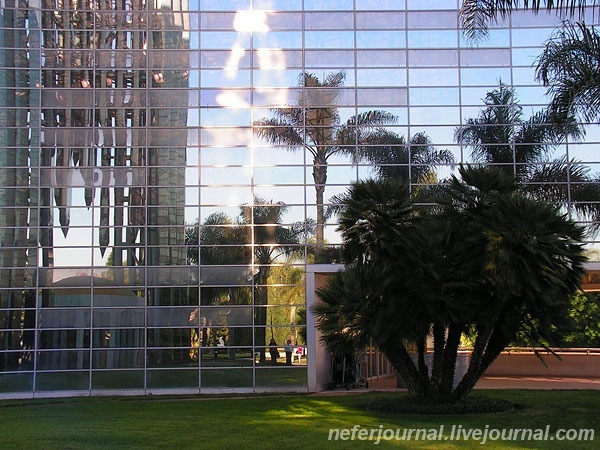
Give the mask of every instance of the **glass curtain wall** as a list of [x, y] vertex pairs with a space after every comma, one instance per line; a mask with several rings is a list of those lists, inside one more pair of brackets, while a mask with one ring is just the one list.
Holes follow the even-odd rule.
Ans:
[[[535, 81], [532, 66], [544, 42], [561, 22], [555, 15], [522, 12], [492, 26], [489, 38], [474, 48], [457, 29], [459, 1], [375, 0], [120, 0], [2, 0], [0, 9], [0, 395], [43, 395], [51, 392], [158, 391], [169, 390], [190, 392], [307, 389], [305, 270], [306, 264], [339, 262], [336, 218], [327, 210], [333, 198], [358, 179], [383, 175], [382, 166], [418, 185], [440, 182], [455, 172], [458, 162], [478, 162], [469, 142], [457, 139], [457, 130], [489, 108], [489, 93], [509, 92], [499, 109], [518, 111], [524, 121], [546, 106], [545, 88]], [[598, 166], [592, 149], [600, 140], [596, 126], [587, 125], [585, 141], [556, 144], [535, 163], [545, 168], [576, 159], [590, 175], [579, 183], [594, 186]], [[523, 183], [551, 186], [566, 194], [555, 199], [577, 219], [590, 222], [589, 216], [578, 216], [576, 204], [593, 207], [599, 198], [574, 199], [575, 182], [522, 179]], [[519, 143], [516, 131], [506, 143], [512, 156], [503, 160], [486, 160], [520, 174]], [[488, 131], [508, 124], [483, 123]], [[589, 248], [592, 256], [595, 242], [590, 234]], [[366, 139], [375, 134], [388, 140]]]

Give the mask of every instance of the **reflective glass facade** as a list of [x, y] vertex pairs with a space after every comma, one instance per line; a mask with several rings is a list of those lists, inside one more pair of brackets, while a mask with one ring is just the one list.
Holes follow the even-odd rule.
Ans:
[[[546, 89], [535, 81], [532, 65], [560, 19], [554, 15], [519, 13], [491, 27], [489, 39], [474, 47], [458, 31], [457, 1], [377, 0], [122, 0], [33, 0], [22, 2], [0, 0], [0, 395], [46, 395], [57, 392], [114, 392], [307, 390], [311, 363], [307, 346], [305, 275], [307, 264], [336, 262], [339, 238], [326, 206], [353, 181], [378, 174], [381, 166], [410, 177], [414, 187], [448, 178], [461, 162], [477, 161], [470, 146], [457, 140], [457, 128], [480, 116], [487, 93], [506, 88], [518, 99], [501, 107], [521, 111], [524, 121], [547, 105]], [[561, 160], [576, 160], [590, 175], [582, 180], [561, 179], [551, 186], [562, 193], [554, 199], [578, 220], [593, 223], [595, 215], [577, 215], [587, 205], [592, 211], [599, 198], [575, 195], [580, 188], [595, 184], [600, 134], [596, 126], [588, 124], [584, 141], [560, 143], [535, 164], [551, 168]], [[390, 145], [364, 138], [375, 129], [393, 137], [396, 145], [411, 142], [399, 159], [382, 161], [364, 156], [365, 145], [385, 152]], [[526, 163], [518, 159], [519, 140], [510, 139], [510, 158], [495, 162], [519, 174]], [[289, 338], [294, 348], [292, 364], [287, 366], [284, 345]], [[269, 344], [274, 337], [280, 358], [272, 365]], [[520, 180], [531, 184], [548, 185], [548, 179]], [[443, 153], [434, 164], [427, 155]], [[588, 244], [593, 258], [594, 239]]]

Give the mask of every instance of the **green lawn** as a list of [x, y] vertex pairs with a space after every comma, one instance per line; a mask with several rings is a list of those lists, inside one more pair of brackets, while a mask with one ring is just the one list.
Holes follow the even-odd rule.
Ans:
[[433, 416], [392, 415], [365, 411], [362, 405], [375, 396], [405, 394], [361, 393], [326, 395], [296, 395], [233, 397], [111, 397], [29, 400], [0, 400], [0, 449], [110, 449], [123, 448], [200, 449], [229, 448], [240, 446], [247, 450], [268, 449], [373, 448], [375, 441], [346, 440], [328, 441], [330, 429], [350, 429], [357, 424], [355, 435], [381, 429], [420, 429], [431, 437], [443, 425], [442, 441], [381, 441], [375, 448], [431, 448], [442, 449], [465, 448], [577, 448], [581, 449], [600, 448], [600, 436], [595, 436], [594, 442], [568, 441], [495, 441], [482, 446], [481, 439], [450, 441], [452, 426], [471, 432], [475, 429], [545, 429], [548, 425], [551, 438], [558, 429], [590, 429], [598, 426], [598, 411], [600, 404], [600, 391], [582, 391], [482, 390], [472, 394], [508, 400], [519, 406], [511, 412], [473, 415]]

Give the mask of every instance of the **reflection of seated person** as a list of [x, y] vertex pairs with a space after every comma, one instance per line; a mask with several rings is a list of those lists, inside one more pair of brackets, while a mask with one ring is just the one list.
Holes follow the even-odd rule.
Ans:
[[296, 358], [297, 357], [299, 365], [301, 362], [301, 358], [303, 354], [303, 348], [302, 346], [298, 346], [295, 350], [294, 354]]
[[216, 345], [216, 347], [214, 350], [214, 356], [216, 359], [219, 352], [219, 348], [224, 347], [225, 347], [225, 343], [222, 336], [220, 336]]

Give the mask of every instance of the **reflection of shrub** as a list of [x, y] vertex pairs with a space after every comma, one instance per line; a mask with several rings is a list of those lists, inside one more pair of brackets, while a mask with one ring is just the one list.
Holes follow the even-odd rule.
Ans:
[[600, 329], [597, 327], [600, 322], [600, 296], [596, 293], [579, 293], [574, 296], [569, 313], [569, 316], [572, 322], [571, 329], [564, 337], [565, 345], [571, 347], [600, 347]]
[[[517, 335], [515, 339], [511, 342], [511, 346], [522, 347], [545, 345], [552, 347], [577, 348], [600, 347], [600, 329], [597, 327], [600, 322], [600, 296], [596, 293], [589, 293], [579, 292], [574, 295], [569, 306], [565, 311], [564, 317], [561, 324], [553, 328], [552, 333], [547, 339], [539, 341], [535, 340], [535, 336], [531, 332], [531, 327], [524, 326]], [[531, 321], [532, 324], [539, 324], [539, 321]]]
[[322, 248], [315, 257], [315, 263], [320, 264], [344, 263], [344, 260], [341, 246], [328, 246]]

